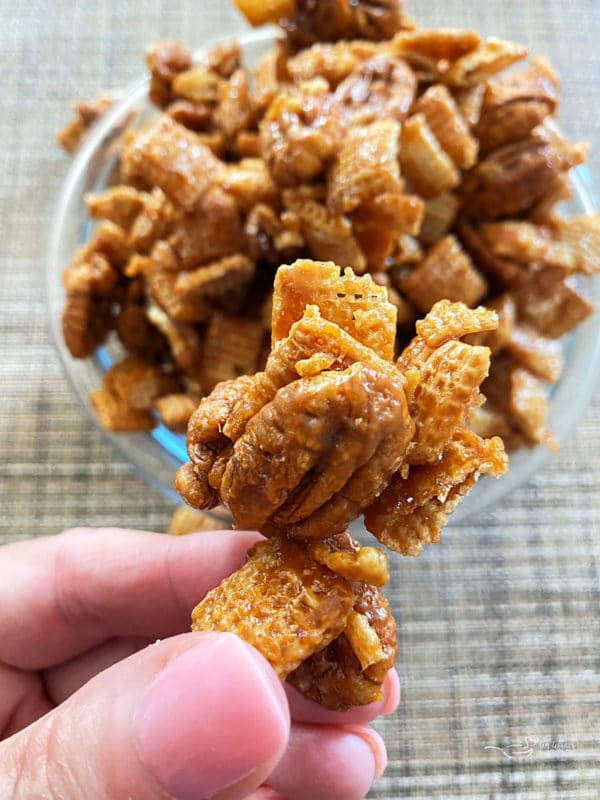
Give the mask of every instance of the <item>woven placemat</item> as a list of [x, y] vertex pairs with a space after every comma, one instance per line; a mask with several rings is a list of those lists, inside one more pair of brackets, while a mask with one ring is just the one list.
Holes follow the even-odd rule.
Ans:
[[[399, 669], [403, 686], [403, 701], [399, 713], [377, 724], [389, 745], [390, 765], [370, 796], [377, 798], [558, 798], [597, 798], [600, 773], [600, 499], [596, 489], [600, 476], [600, 398], [597, 393], [574, 438], [531, 483], [504, 500], [499, 508], [446, 533], [440, 546], [431, 548], [419, 559], [396, 560], [390, 594], [399, 622]], [[0, 62], [3, 85], [0, 143], [0, 542], [54, 533], [71, 525], [116, 525], [164, 531], [173, 505], [139, 478], [87, 419], [68, 385], [47, 331], [44, 279], [44, 255], [50, 211], [69, 161], [52, 145], [53, 134], [66, 119], [71, 98], [91, 96], [104, 88], [122, 88], [141, 74], [144, 45], [161, 37], [182, 37], [194, 48], [207, 39], [239, 30], [242, 24], [225, 0], [150, 0], [142, 4], [129, 0], [31, 0], [26, 4], [0, 0]], [[600, 179], [600, 19], [596, 0], [575, 0], [567, 6], [557, 0], [530, 0], [526, 3], [434, 0], [421, 9], [413, 2], [412, 13], [423, 24], [475, 27], [484, 33], [517, 38], [553, 60], [561, 73], [564, 99], [560, 122], [570, 136], [589, 139], [595, 146], [590, 169]]]

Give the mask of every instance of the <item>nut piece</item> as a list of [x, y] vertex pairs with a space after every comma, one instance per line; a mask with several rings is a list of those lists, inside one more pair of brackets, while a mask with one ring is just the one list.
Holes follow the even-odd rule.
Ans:
[[221, 486], [221, 495], [237, 524], [243, 528], [255, 528], [268, 532], [288, 530], [296, 538], [322, 538], [342, 530], [360, 514], [361, 508], [379, 494], [402, 461], [413, 431], [408, 414], [401, 376], [394, 382], [389, 375], [372, 371], [359, 363], [341, 372], [325, 372], [313, 378], [301, 379], [280, 390], [272, 401], [250, 420], [243, 435], [236, 443]]
[[[249, 376], [242, 376], [236, 379], [223, 382], [216, 385], [210, 395], [204, 398], [191, 417], [188, 425], [187, 444], [190, 462], [182, 466], [177, 472], [175, 482], [176, 489], [183, 499], [196, 509], [211, 509], [219, 503], [218, 488], [222, 479], [222, 469], [221, 462], [230, 455], [232, 442], [223, 432], [224, 425], [236, 404], [251, 386], [252, 380]], [[219, 471], [216, 481], [211, 482], [211, 474], [217, 463]]]
[[296, 13], [289, 18], [282, 20], [283, 27], [288, 31], [288, 37], [294, 46], [303, 47], [315, 41], [333, 41], [356, 38], [376, 41], [389, 39], [400, 29], [409, 24], [402, 11], [402, 4], [400, 0], [318, 0], [296, 0]]
[[353, 125], [359, 126], [380, 120], [393, 120], [402, 123], [407, 117], [417, 91], [417, 82], [414, 73], [404, 61], [384, 53], [380, 53], [366, 61], [357, 65], [336, 89], [335, 98], [341, 102]]
[[307, 658], [325, 647], [342, 633], [354, 601], [354, 592], [346, 580], [310, 559], [299, 546], [284, 540], [274, 539], [255, 545], [250, 551], [246, 565], [222, 582], [220, 586], [208, 593], [192, 613], [192, 629], [197, 631], [210, 630], [233, 632], [257, 649], [269, 662], [282, 681]]

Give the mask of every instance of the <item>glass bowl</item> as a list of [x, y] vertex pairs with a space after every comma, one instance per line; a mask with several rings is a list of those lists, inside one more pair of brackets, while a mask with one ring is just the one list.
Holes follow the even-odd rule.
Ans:
[[[112, 107], [90, 132], [74, 159], [61, 190], [52, 221], [47, 269], [47, 287], [51, 328], [57, 348], [71, 383], [83, 406], [97, 424], [89, 402], [89, 393], [100, 385], [103, 374], [124, 352], [115, 337], [84, 361], [71, 358], [62, 338], [61, 317], [64, 295], [61, 280], [62, 271], [70, 262], [76, 249], [89, 238], [93, 225], [85, 209], [84, 194], [105, 188], [118, 159], [121, 138], [125, 129], [139, 124], [156, 112], [147, 99], [148, 79], [143, 79], [130, 88], [122, 100]], [[591, 397], [600, 358], [600, 314], [594, 314], [570, 334], [565, 343], [565, 365], [561, 379], [550, 391], [549, 423], [559, 443], [566, 442]], [[185, 438], [160, 424], [149, 434], [115, 434], [102, 429], [104, 434], [124, 458], [135, 464], [144, 477], [174, 500], [180, 500], [173, 487], [174, 472], [186, 459]], [[553, 456], [547, 446], [521, 450], [512, 455], [510, 471], [500, 479], [482, 479], [465, 501], [452, 515], [452, 524], [459, 523], [489, 507], [526, 482]], [[571, 171], [574, 196], [564, 209], [574, 214], [594, 211], [596, 206], [590, 173], [584, 166]], [[276, 29], [268, 28], [238, 36], [246, 65], [253, 66], [273, 42]], [[588, 279], [589, 293], [596, 302], [600, 302], [600, 278]], [[226, 512], [218, 509], [211, 513], [226, 521]], [[204, 53], [202, 49], [195, 54], [198, 59]]]

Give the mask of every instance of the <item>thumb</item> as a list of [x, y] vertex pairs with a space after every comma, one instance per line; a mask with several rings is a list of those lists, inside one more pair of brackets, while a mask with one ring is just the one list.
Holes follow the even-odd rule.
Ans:
[[165, 795], [180, 800], [211, 798], [238, 800], [257, 788], [271, 773], [286, 748], [290, 722], [285, 692], [272, 669], [259, 653], [232, 634], [190, 633], [155, 644], [99, 674], [66, 702], [28, 728], [0, 744], [0, 798], [44, 797], [48, 800], [165, 800]]

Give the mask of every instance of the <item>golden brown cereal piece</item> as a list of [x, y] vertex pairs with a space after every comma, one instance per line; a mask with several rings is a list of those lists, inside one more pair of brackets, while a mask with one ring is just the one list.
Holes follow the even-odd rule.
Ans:
[[122, 156], [123, 169], [127, 178], [131, 179], [140, 178], [151, 185], [160, 187], [168, 197], [190, 212], [194, 211], [199, 205], [207, 189], [221, 178], [222, 165], [209, 149], [205, 147], [194, 133], [165, 115], [161, 115], [149, 123], [123, 144]]
[[425, 116], [421, 114], [415, 114], [406, 121], [402, 129], [400, 159], [403, 175], [409, 182], [413, 190], [420, 194], [423, 198], [428, 199], [457, 186], [460, 181], [460, 175], [451, 159], [442, 148], [427, 123]]
[[390, 120], [381, 120], [365, 126], [353, 128], [348, 134], [331, 168], [328, 179], [328, 191], [327, 204], [333, 215], [347, 214], [363, 206], [369, 206], [378, 196], [388, 193], [392, 194], [401, 192], [403, 187], [400, 177], [400, 168], [398, 160], [401, 127], [397, 122]]
[[396, 242], [395, 246], [389, 258], [387, 266], [391, 273], [394, 284], [399, 289], [401, 282], [405, 275], [405, 270], [395, 270], [395, 268], [409, 266], [414, 266], [425, 257], [423, 250], [418, 240], [411, 235], [401, 234]]
[[261, 140], [263, 156], [276, 183], [282, 186], [289, 186], [312, 180], [324, 171], [329, 161], [339, 148], [344, 130], [344, 114], [341, 105], [327, 90], [327, 84], [317, 79], [300, 87], [291, 87], [283, 90], [277, 95], [260, 123]]
[[526, 138], [550, 113], [550, 108], [548, 104], [542, 101], [517, 100], [504, 105], [491, 108], [484, 112], [474, 131], [479, 141], [481, 155], [486, 155], [497, 148]]
[[310, 559], [299, 546], [281, 539], [258, 543], [251, 549], [245, 566], [223, 581], [220, 586], [209, 592], [192, 613], [192, 630], [212, 630], [233, 632], [252, 645], [267, 659], [282, 681], [307, 658], [327, 645], [343, 632], [355, 596], [347, 581]]
[[144, 206], [144, 194], [132, 187], [124, 185], [110, 187], [100, 193], [89, 193], [85, 195], [85, 203], [90, 217], [94, 219], [105, 219], [111, 221], [125, 230], [129, 230], [133, 222]]
[[204, 322], [210, 317], [212, 309], [208, 303], [199, 293], [194, 296], [176, 292], [176, 284], [178, 277], [178, 273], [167, 269], [163, 269], [161, 264], [149, 259], [144, 264], [143, 273], [147, 294], [151, 301], [155, 301], [168, 316], [170, 324], [190, 324]]
[[535, 57], [525, 70], [507, 73], [500, 79], [488, 81], [485, 86], [484, 105], [485, 110], [505, 106], [516, 101], [543, 102], [549, 106], [550, 111], [554, 111], [557, 105], [558, 76], [545, 58]]
[[517, 279], [521, 270], [516, 262], [494, 256], [485, 240], [478, 229], [464, 220], [459, 220], [456, 226], [457, 233], [462, 244], [470, 255], [478, 268], [488, 277], [502, 286], [512, 286]]
[[485, 441], [472, 432], [459, 427], [435, 463], [412, 467], [406, 480], [399, 475], [378, 499], [365, 513], [365, 522], [367, 529], [389, 548], [405, 555], [418, 556], [424, 544], [437, 543], [448, 516], [482, 473], [497, 477], [508, 470], [508, 462], [501, 440], [497, 437]]
[[[353, 125], [361, 125], [384, 120], [393, 120], [402, 123], [407, 117], [417, 91], [417, 80], [409, 66], [402, 60], [391, 56], [387, 53], [379, 53], [357, 65], [336, 89], [335, 97], [342, 105]], [[338, 43], [338, 48], [345, 43]]]
[[153, 408], [158, 414], [163, 424], [170, 429], [177, 432], [186, 433], [190, 417], [197, 407], [199, 401], [188, 394], [180, 393], [171, 393], [158, 398], [153, 402]]
[[252, 320], [235, 317], [216, 311], [211, 318], [205, 334], [204, 348], [200, 373], [200, 379], [205, 392], [210, 392], [217, 383], [255, 372], [259, 353], [263, 342], [264, 330], [260, 320]]
[[190, 269], [205, 263], [238, 253], [241, 249], [242, 235], [240, 212], [236, 200], [220, 186], [214, 186], [204, 194], [195, 213], [185, 215], [174, 226], [168, 241], [181, 263], [183, 269]]
[[278, 193], [264, 161], [259, 158], [246, 158], [234, 164], [226, 165], [222, 181], [223, 188], [234, 196], [241, 210], [248, 213], [255, 205], [263, 203], [270, 205], [275, 204]]
[[413, 234], [418, 234], [424, 211], [424, 204], [416, 195], [404, 195], [398, 192], [380, 194], [369, 203], [357, 209], [351, 215], [353, 230], [360, 247], [366, 256], [369, 271], [380, 271], [397, 264], [397, 259], [400, 251], [404, 252], [404, 246], [408, 240], [414, 241]]
[[340, 215], [331, 215], [325, 205], [314, 200], [306, 198], [294, 190], [286, 190], [284, 194], [284, 201], [287, 208], [291, 210], [298, 219], [302, 237], [316, 258], [334, 262], [342, 267], [352, 267], [357, 274], [365, 273], [367, 261], [353, 233], [352, 224], [347, 217]]
[[174, 207], [160, 188], [154, 187], [150, 193], [144, 193], [142, 208], [132, 223], [129, 233], [129, 238], [131, 245], [137, 253], [149, 253], [157, 242], [168, 235], [177, 217]]
[[415, 112], [423, 114], [430, 129], [444, 150], [450, 157], [459, 169], [468, 169], [477, 161], [478, 147], [477, 142], [471, 135], [465, 121], [461, 115], [455, 102], [445, 85], [438, 84], [430, 87], [420, 96], [414, 107]]
[[115, 432], [143, 432], [151, 430], [155, 427], [155, 422], [150, 412], [146, 410], [131, 408], [118, 397], [102, 386], [90, 393], [90, 401], [99, 423], [103, 428]]
[[233, 0], [240, 11], [253, 26], [259, 26], [270, 23], [276, 23], [285, 17], [290, 17], [295, 13], [296, 7], [295, 0]]
[[225, 145], [224, 137], [216, 133], [205, 133], [212, 123], [215, 111], [213, 107], [200, 103], [195, 103], [188, 100], [179, 99], [169, 103], [165, 110], [168, 115], [176, 122], [197, 133], [201, 141], [214, 153], [219, 156], [224, 153]]
[[245, 286], [254, 276], [255, 266], [247, 257], [240, 255], [234, 255], [206, 265], [192, 271], [181, 271], [176, 277], [174, 284], [174, 292], [182, 298], [189, 299], [200, 296], [205, 297], [219, 296], [233, 288]]
[[297, 53], [287, 60], [287, 71], [295, 83], [300, 83], [318, 77], [324, 78], [332, 88], [336, 88], [356, 67], [377, 54], [380, 49], [375, 43], [361, 41], [341, 41], [330, 44], [318, 43]]
[[396, 309], [388, 302], [385, 288], [375, 286], [369, 276], [358, 277], [348, 268], [340, 276], [340, 268], [332, 262], [326, 263], [300, 260], [289, 266], [281, 266], [276, 275], [274, 289], [272, 334], [274, 342], [287, 336], [293, 323], [301, 318], [307, 306], [312, 305], [318, 306], [323, 317], [335, 323], [361, 343], [372, 350], [384, 360], [389, 360], [393, 357], [395, 341]]
[[254, 131], [239, 131], [232, 146], [232, 148], [238, 157], [243, 158], [260, 158], [262, 151], [259, 132]]
[[475, 128], [480, 119], [481, 115], [485, 90], [485, 84], [476, 84], [476, 85], [463, 88], [453, 88], [453, 95], [458, 108], [463, 117], [471, 129]]
[[509, 424], [504, 414], [490, 407], [487, 402], [483, 406], [471, 409], [465, 420], [465, 427], [472, 431], [480, 437], [485, 439], [495, 437], [501, 437], [507, 450], [511, 449], [510, 443], [514, 436], [514, 431]]
[[154, 326], [147, 319], [145, 308], [137, 302], [126, 302], [120, 311], [116, 319], [115, 326], [116, 331], [123, 345], [129, 353], [147, 358], [154, 361], [163, 362], [168, 351], [168, 347], [164, 338]]
[[537, 444], [548, 440], [549, 435], [545, 427], [548, 410], [548, 403], [543, 383], [526, 369], [520, 367], [514, 359], [503, 354], [494, 360], [489, 377], [482, 386], [482, 390], [493, 408], [499, 410], [506, 415], [510, 423], [516, 427], [526, 438], [529, 443]]
[[162, 395], [177, 391], [178, 383], [174, 376], [164, 373], [156, 366], [136, 356], [128, 356], [113, 365], [103, 376], [103, 386], [125, 405], [137, 410], [150, 410], [155, 400]]
[[206, 531], [220, 530], [225, 527], [225, 523], [220, 521], [214, 516], [197, 511], [185, 505], [180, 505], [172, 516], [167, 533], [171, 535], [180, 536]]
[[196, 105], [203, 106], [212, 117], [212, 110], [216, 107], [219, 95], [219, 90], [223, 82], [214, 72], [210, 72], [199, 67], [192, 67], [175, 76], [171, 85], [171, 89], [175, 97], [180, 98]]
[[209, 70], [224, 78], [229, 78], [241, 66], [241, 49], [237, 39], [231, 39], [226, 41], [218, 43], [210, 48], [200, 63], [206, 66]]
[[504, 348], [510, 341], [515, 328], [517, 312], [516, 305], [513, 298], [508, 292], [497, 297], [492, 300], [486, 301], [486, 309], [497, 314], [497, 327], [492, 330], [478, 332], [468, 337], [467, 342], [474, 345], [490, 347], [492, 355]]
[[532, 328], [526, 325], [515, 325], [512, 330], [506, 345], [507, 350], [519, 364], [541, 379], [550, 383], [554, 383], [559, 380], [562, 370], [563, 363], [562, 354], [562, 344], [558, 341], [544, 337]]
[[533, 262], [561, 268], [568, 272], [576, 270], [578, 266], [577, 258], [571, 247], [556, 237], [550, 228], [523, 221], [506, 221], [485, 224], [481, 226], [479, 230], [493, 255], [497, 257], [528, 264]]
[[427, 312], [436, 301], [446, 298], [451, 301], [460, 301], [469, 306], [475, 305], [487, 293], [487, 283], [473, 265], [468, 255], [461, 247], [454, 236], [446, 236], [434, 245], [425, 258], [400, 284], [401, 289], [420, 311]]
[[259, 203], [252, 210], [246, 220], [244, 228], [245, 242], [249, 256], [256, 262], [265, 261], [274, 266], [286, 260], [293, 260], [305, 243], [301, 230], [301, 221], [297, 219], [291, 220], [289, 214], [278, 214], [274, 209], [267, 205]]
[[397, 378], [397, 371], [391, 363], [382, 359], [371, 349], [362, 344], [335, 324], [322, 318], [316, 306], [309, 306], [300, 320], [292, 325], [288, 338], [276, 342], [266, 364], [264, 373], [257, 374], [253, 379], [251, 387], [237, 403], [229, 419], [224, 425], [224, 433], [234, 441], [244, 432], [247, 423], [264, 405], [272, 400], [280, 388], [297, 379], [298, 375], [305, 377], [316, 375], [326, 369], [345, 369], [355, 363], [359, 362], [379, 372], [389, 372], [393, 379]]
[[217, 74], [198, 67], [193, 67], [189, 69], [178, 73], [173, 80], [171, 87], [174, 95], [195, 104], [200, 104], [209, 108], [216, 106], [222, 81]]
[[421, 80], [436, 81], [449, 69], [451, 64], [477, 48], [481, 41], [479, 35], [472, 31], [444, 29], [432, 30], [425, 29], [401, 32], [394, 36], [391, 46], [392, 52], [408, 61]]
[[192, 63], [191, 53], [180, 42], [173, 40], [165, 40], [149, 46], [146, 51], [146, 63], [151, 75], [151, 81], [149, 93], [151, 101], [160, 107], [167, 105], [172, 99], [171, 85], [177, 74], [190, 68]]
[[[272, 401], [250, 420], [241, 438], [237, 440], [221, 486], [221, 496], [239, 527], [288, 531], [299, 538], [323, 538], [343, 530], [361, 511], [361, 506], [379, 493], [402, 460], [414, 428], [408, 416], [402, 376], [373, 372], [359, 363], [341, 372], [325, 372], [314, 377], [297, 380], [280, 390]], [[357, 497], [353, 482], [362, 469], [361, 496]], [[379, 458], [379, 452], [385, 449], [385, 458]]]
[[521, 318], [528, 322], [544, 335], [553, 338], [558, 338], [574, 328], [594, 311], [594, 305], [577, 284], [575, 275], [566, 277], [561, 270], [551, 267], [541, 268], [529, 268], [520, 273], [513, 293]]
[[[388, 602], [377, 588], [363, 584], [353, 584], [353, 588], [357, 593], [352, 618], [360, 620], [358, 636], [354, 635], [352, 644], [348, 638], [349, 628], [326, 648], [305, 661], [289, 676], [288, 682], [299, 690], [303, 695], [329, 709], [341, 710], [382, 700], [381, 685], [386, 673], [393, 665], [397, 652], [395, 623]], [[364, 670], [353, 648], [362, 638], [366, 638], [372, 650], [377, 650], [380, 659]]]
[[[425, 344], [430, 348], [438, 347], [450, 339], [458, 339], [470, 334], [480, 334], [495, 331], [499, 323], [499, 315], [496, 308], [488, 307], [468, 308], [465, 304], [444, 299], [434, 304], [429, 311], [424, 319], [417, 321], [416, 326], [417, 336], [423, 339]], [[400, 363], [406, 367], [410, 366], [404, 359], [404, 354]]]
[[348, 552], [344, 549], [332, 549], [330, 544], [336, 537], [320, 542], [312, 543], [308, 550], [309, 555], [318, 562], [326, 566], [350, 582], [357, 581], [362, 581], [371, 585], [381, 587], [389, 583], [389, 568], [387, 556], [377, 548], [371, 547], [359, 547]]
[[424, 215], [420, 229], [418, 233], [419, 238], [425, 245], [430, 245], [434, 244], [446, 235], [449, 231], [453, 224], [459, 209], [460, 203], [457, 197], [450, 192], [444, 192], [436, 197], [428, 200], [425, 204]]
[[114, 326], [114, 317], [111, 310], [111, 304], [108, 298], [97, 298], [90, 292], [72, 292], [67, 294], [66, 300], [62, 315], [62, 331], [66, 346], [74, 358], [84, 358], [91, 354], [105, 339]]
[[178, 367], [189, 377], [196, 378], [199, 370], [202, 356], [202, 345], [200, 336], [197, 330], [188, 324], [173, 321], [162, 308], [154, 302], [150, 302], [146, 312], [148, 320], [164, 335], [168, 342], [173, 360]]
[[106, 259], [112, 266], [120, 269], [127, 263], [131, 250], [126, 232], [119, 226], [107, 220], [102, 222], [96, 227], [92, 236], [86, 243], [76, 251], [73, 261], [73, 266], [82, 265], [93, 260], [95, 256], [99, 255]]
[[289, 81], [290, 77], [287, 70], [288, 50], [284, 43], [277, 41], [272, 48], [267, 51], [258, 62], [253, 71], [254, 85], [254, 100], [257, 108], [263, 113], [271, 103], [281, 88], [281, 84]]
[[479, 387], [488, 374], [490, 363], [490, 353], [487, 347], [474, 347], [462, 342], [451, 340], [439, 346], [426, 359], [420, 370], [420, 379], [409, 400], [409, 412], [417, 427], [407, 459], [411, 464], [421, 464], [435, 461], [456, 429], [461, 425], [470, 409], [482, 403]]
[[77, 101], [72, 105], [76, 116], [56, 135], [56, 140], [68, 154], [73, 154], [76, 150], [87, 131], [115, 102], [116, 98], [113, 94], [107, 93], [88, 100]]
[[550, 145], [533, 137], [501, 148], [493, 152], [477, 165], [464, 179], [460, 192], [466, 212], [479, 219], [493, 219], [503, 216], [515, 215], [531, 207], [542, 198], [557, 176], [564, 169], [559, 153]]
[[112, 295], [117, 283], [117, 273], [105, 257], [98, 253], [91, 253], [87, 261], [73, 265], [63, 273], [63, 281], [66, 292], [66, 300], [62, 316], [62, 330], [65, 343], [74, 358], [84, 358], [91, 354], [94, 350], [105, 338], [114, 325], [114, 317], [112, 311]]
[[600, 211], [592, 214], [563, 218], [559, 218], [556, 222], [556, 232], [560, 242], [569, 249], [576, 262], [575, 270], [588, 275], [592, 275], [600, 272]]
[[252, 97], [248, 72], [244, 69], [238, 69], [227, 82], [222, 83], [219, 88], [218, 99], [219, 104], [216, 114], [216, 123], [228, 141], [233, 141], [241, 131], [252, 127], [257, 115], [256, 108]]
[[493, 75], [521, 60], [527, 56], [527, 49], [521, 45], [491, 37], [482, 43], [475, 49], [456, 60], [443, 78], [446, 83], [453, 86], [468, 86], [480, 83], [488, 79]]
[[544, 196], [526, 212], [524, 216], [530, 221], [535, 224], [548, 225], [555, 226], [557, 214], [555, 206], [562, 201], [571, 199], [573, 192], [571, 184], [569, 180], [568, 173], [562, 173], [555, 178], [548, 188]]

